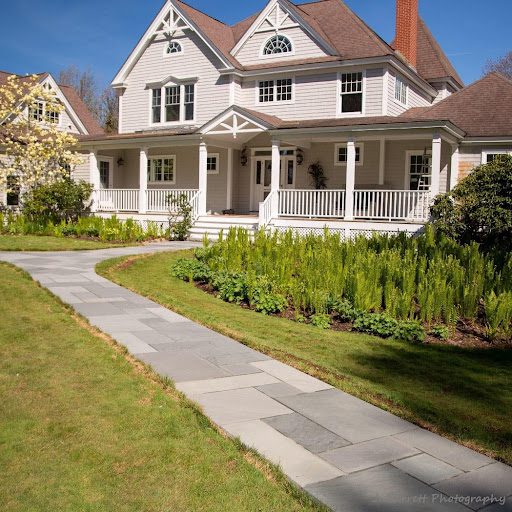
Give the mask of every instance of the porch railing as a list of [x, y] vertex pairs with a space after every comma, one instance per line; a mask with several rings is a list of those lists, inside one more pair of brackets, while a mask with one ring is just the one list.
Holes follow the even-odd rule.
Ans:
[[139, 193], [138, 189], [96, 189], [93, 194], [93, 200], [94, 206], [97, 211], [128, 212], [137, 212], [139, 208]]
[[426, 191], [394, 190], [356, 190], [354, 193], [354, 219], [360, 219], [377, 220], [398, 221], [402, 220], [424, 222], [428, 221], [431, 198], [430, 192]]
[[169, 211], [169, 201], [178, 199], [181, 196], [185, 196], [190, 203], [191, 199], [198, 191], [195, 189], [147, 189], [146, 193], [147, 211], [152, 213], [156, 212], [163, 213]]
[[278, 212], [279, 216], [288, 217], [327, 218], [343, 218], [345, 213], [345, 190], [310, 190], [288, 189], [283, 189], [279, 191], [279, 207]]
[[202, 192], [198, 190], [196, 190], [189, 200], [189, 203], [192, 209], [192, 222], [194, 222], [198, 219], [199, 215], [199, 205], [200, 199]]
[[268, 195], [263, 202], [259, 203], [259, 220], [258, 222], [259, 228], [266, 228], [272, 219], [272, 204], [274, 197], [275, 192], [271, 191]]

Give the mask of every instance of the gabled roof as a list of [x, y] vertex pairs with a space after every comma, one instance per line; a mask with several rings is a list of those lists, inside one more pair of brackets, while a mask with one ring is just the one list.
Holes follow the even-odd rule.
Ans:
[[[74, 114], [82, 124], [89, 135], [105, 133], [104, 131], [85, 104], [72, 87], [59, 84], [56, 84], [60, 90], [65, 99], [68, 103], [73, 112], [70, 114]], [[29, 80], [31, 75], [25, 76], [9, 73], [4, 71], [0, 71], [0, 85], [5, 85], [9, 76], [15, 76], [22, 82]], [[34, 74], [38, 77], [38, 82], [41, 83], [51, 76], [48, 72]]]
[[[419, 18], [418, 28], [417, 49], [417, 64], [416, 68], [419, 75], [430, 83], [440, 79], [453, 79], [461, 88], [465, 85], [456, 70], [423, 20]], [[391, 45], [395, 48], [395, 40]]]
[[495, 137], [512, 136], [512, 81], [500, 74], [495, 72], [488, 75], [430, 107], [420, 107], [411, 109], [399, 117], [403, 118], [426, 119], [444, 119], [449, 120], [465, 131], [468, 137]]

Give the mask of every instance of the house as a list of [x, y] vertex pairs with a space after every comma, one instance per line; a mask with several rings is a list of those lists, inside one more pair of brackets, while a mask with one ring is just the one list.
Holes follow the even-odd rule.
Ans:
[[[349, 237], [357, 233], [418, 231], [428, 219], [432, 198], [451, 189], [468, 170], [500, 153], [512, 151], [512, 82], [494, 73], [467, 88], [418, 13], [418, 0], [396, 0], [396, 39], [388, 45], [340, 0], [325, 0], [296, 5], [288, 0], [270, 0], [261, 11], [231, 27], [179, 0], [167, 0], [111, 82], [119, 97], [119, 135], [92, 134], [80, 136], [80, 148], [89, 158], [73, 174], [94, 184], [94, 208], [97, 215], [131, 217], [143, 221], [166, 221], [168, 198], [185, 194], [193, 208], [193, 237], [216, 233], [227, 226], [268, 227], [279, 230], [293, 228], [301, 232], [320, 232], [326, 226]], [[328, 186], [319, 191], [309, 172], [312, 164]]]
[[[58, 84], [50, 74], [45, 72], [36, 74], [38, 84], [53, 91], [57, 100], [64, 106], [61, 112], [46, 110], [46, 106], [44, 101], [38, 102], [38, 108], [27, 114], [33, 116], [34, 120], [41, 122], [48, 122], [56, 125], [59, 130], [68, 132], [77, 136], [82, 136], [103, 135], [104, 131], [100, 126], [97, 121], [72, 87]], [[4, 191], [0, 193], [0, 204], [11, 206], [16, 206], [18, 203], [18, 193], [7, 193]], [[29, 76], [22, 76], [0, 70], [0, 86], [7, 84], [9, 77], [14, 76], [21, 81], [28, 80]]]

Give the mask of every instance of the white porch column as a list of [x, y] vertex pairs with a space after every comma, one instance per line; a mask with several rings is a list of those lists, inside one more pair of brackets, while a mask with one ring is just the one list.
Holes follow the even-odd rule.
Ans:
[[272, 140], [272, 151], [271, 174], [271, 191], [272, 195], [271, 204], [271, 217], [274, 218], [278, 217], [279, 203], [279, 195], [280, 173], [281, 158], [280, 151], [280, 140]]
[[355, 180], [356, 158], [356, 152], [354, 139], [350, 138], [347, 143], [347, 154], [346, 177], [346, 185], [345, 190], [346, 194], [345, 201], [345, 220], [354, 220], [354, 198]]
[[386, 146], [386, 142], [384, 138], [383, 137], [380, 141], [379, 165], [379, 169], [378, 184], [380, 185], [384, 185], [385, 179], [385, 168]]
[[226, 209], [228, 210], [232, 209], [232, 198], [233, 176], [233, 149], [228, 147], [227, 154], [227, 175], [226, 198]]
[[100, 174], [98, 165], [97, 152], [96, 150], [91, 150], [89, 153], [89, 166], [90, 182], [93, 187], [93, 201], [91, 207], [91, 211], [93, 212], [97, 211], [98, 207], [98, 192], [94, 192], [100, 188]]
[[441, 145], [442, 143], [440, 135], [436, 133], [433, 137], [432, 142], [432, 160], [431, 171], [432, 175], [431, 184], [431, 189], [432, 197], [437, 196], [440, 192], [440, 183], [441, 161]]
[[459, 164], [459, 149], [458, 145], [452, 145], [452, 152], [450, 170], [450, 191], [456, 186], [458, 182]]
[[147, 204], [146, 195], [148, 179], [147, 175], [148, 157], [148, 148], [145, 147], [140, 149], [139, 168], [139, 213], [144, 215], [147, 211]]
[[199, 145], [199, 155], [198, 186], [200, 193], [198, 208], [198, 215], [205, 215], [207, 210], [206, 202], [207, 198], [207, 147], [206, 143], [202, 142]]

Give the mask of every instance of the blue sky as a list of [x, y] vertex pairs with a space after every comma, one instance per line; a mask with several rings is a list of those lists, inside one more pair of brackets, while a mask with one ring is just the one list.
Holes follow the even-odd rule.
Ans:
[[[20, 0], [9, 2], [3, 0], [0, 28], [0, 69], [21, 74], [44, 71], [57, 75], [59, 70], [72, 64], [94, 70], [102, 87], [107, 85], [162, 5], [164, 0]], [[420, 13], [467, 84], [481, 77], [483, 67], [488, 59], [498, 57], [511, 50], [510, 23], [512, 4], [509, 0], [420, 0]], [[346, 0], [347, 4], [379, 34], [389, 42], [394, 36], [394, 12], [395, 0]], [[187, 0], [195, 7], [227, 23], [234, 23], [261, 9], [265, 4], [265, 0]], [[492, 3], [492, 12], [487, 11]]]

